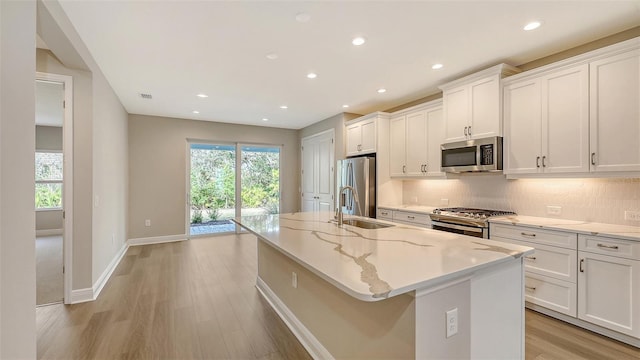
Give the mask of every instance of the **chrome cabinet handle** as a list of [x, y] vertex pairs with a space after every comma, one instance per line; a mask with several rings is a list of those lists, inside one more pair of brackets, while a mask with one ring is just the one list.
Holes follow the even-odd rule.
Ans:
[[536, 257], [526, 256], [525, 257], [526, 260], [535, 261], [536, 259]]
[[545, 167], [546, 167], [546, 161], [545, 163], [546, 157], [547, 156], [543, 156], [542, 159], [542, 166]]
[[616, 250], [617, 250], [620, 248], [616, 245], [608, 245], [599, 243], [598, 242], [597, 247], [602, 248]]
[[402, 170], [403, 173], [406, 173], [406, 165], [403, 165]]
[[591, 163], [592, 165], [596, 165], [595, 161], [595, 157], [596, 153], [594, 152], [592, 153], [591, 154]]
[[529, 233], [521, 232], [522, 237], [523, 236], [534, 237], [537, 235], [534, 233]]
[[415, 219], [415, 216], [407, 216], [408, 219], [413, 219], [411, 220]]
[[464, 128], [464, 135], [467, 136], [468, 136], [467, 130], [468, 128], [466, 125]]
[[535, 291], [536, 289], [536, 287], [532, 287], [528, 286], [525, 285], [525, 289], [531, 291]]
[[471, 126], [469, 126], [468, 129], [468, 135], [471, 136], [472, 134], [471, 130]]
[[581, 259], [580, 262], [579, 266], [579, 270], [580, 272], [584, 272], [583, 263], [584, 265], [584, 259]]
[[388, 215], [388, 212], [381, 211], [381, 214], [384, 215]]
[[540, 156], [537, 156], [536, 159], [536, 167], [539, 168], [540, 168]]

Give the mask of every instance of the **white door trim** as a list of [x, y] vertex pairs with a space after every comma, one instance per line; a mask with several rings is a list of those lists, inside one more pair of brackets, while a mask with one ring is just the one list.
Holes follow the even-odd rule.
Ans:
[[[304, 137], [300, 139], [300, 185], [298, 196], [299, 196], [300, 211], [304, 211], [304, 199], [302, 195], [304, 187], [304, 145], [311, 140], [317, 138], [328, 135], [332, 138], [332, 147], [330, 153], [331, 164], [334, 169], [332, 177], [334, 178], [330, 185], [330, 191], [332, 199], [335, 199], [335, 167], [336, 163], [335, 154], [335, 148], [336, 144], [335, 137], [335, 128], [331, 128], [326, 130]], [[332, 209], [336, 206], [333, 204]]]
[[72, 76], [40, 72], [36, 72], [36, 80], [59, 82], [63, 84], [64, 94], [63, 144], [63, 212], [64, 216], [63, 221], [63, 259], [64, 273], [63, 277], [64, 299], [64, 304], [70, 304], [72, 299], [73, 261], [73, 80]]

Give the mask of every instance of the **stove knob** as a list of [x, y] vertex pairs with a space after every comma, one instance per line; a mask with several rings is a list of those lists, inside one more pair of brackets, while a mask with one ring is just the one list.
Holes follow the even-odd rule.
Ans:
[[486, 214], [482, 214], [481, 217], [481, 218], [486, 219], [487, 217], [487, 215]]
[[475, 213], [474, 218], [479, 219], [481, 216], [481, 214], [476, 214]]

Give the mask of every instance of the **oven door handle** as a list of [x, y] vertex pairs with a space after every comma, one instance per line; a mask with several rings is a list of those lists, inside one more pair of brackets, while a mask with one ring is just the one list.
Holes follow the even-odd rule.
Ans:
[[449, 223], [445, 223], [437, 221], [432, 220], [431, 222], [433, 227], [433, 225], [447, 228], [451, 228], [464, 231], [468, 231], [472, 232], [483, 233], [483, 228], [479, 227], [475, 227], [459, 225]]

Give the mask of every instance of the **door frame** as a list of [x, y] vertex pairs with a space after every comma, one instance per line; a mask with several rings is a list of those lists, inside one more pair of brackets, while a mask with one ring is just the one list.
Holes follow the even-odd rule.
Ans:
[[73, 80], [72, 76], [41, 72], [36, 72], [34, 81], [45, 81], [63, 83], [64, 98], [63, 137], [63, 246], [63, 303], [70, 304], [72, 299], [73, 279]]
[[[277, 144], [254, 142], [243, 142], [239, 141], [233, 142], [187, 138], [185, 154], [186, 158], [185, 181], [185, 237], [189, 240], [193, 237], [203, 237], [221, 235], [227, 235], [231, 233], [210, 234], [191, 236], [190, 229], [190, 197], [191, 188], [190, 184], [191, 158], [190, 148], [192, 144], [230, 145], [235, 147], [236, 158], [235, 187], [235, 215], [241, 214], [241, 208], [242, 204], [241, 199], [241, 166], [242, 160], [241, 158], [243, 146], [267, 147], [279, 148], [279, 168], [282, 170], [284, 158], [283, 156], [284, 144]], [[282, 185], [282, 171], [279, 171], [279, 208], [281, 211], [283, 202]], [[235, 233], [245, 232], [245, 230], [236, 225]]]

